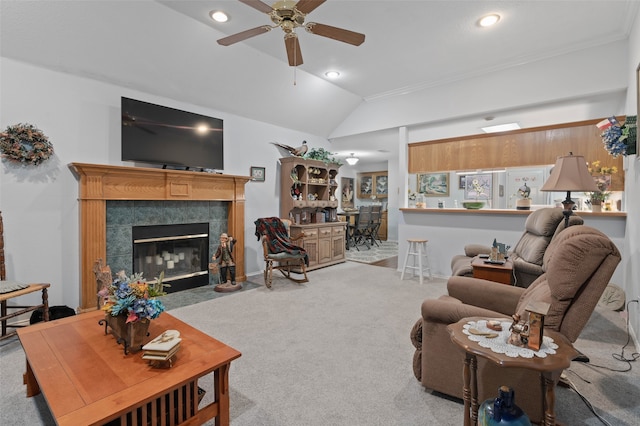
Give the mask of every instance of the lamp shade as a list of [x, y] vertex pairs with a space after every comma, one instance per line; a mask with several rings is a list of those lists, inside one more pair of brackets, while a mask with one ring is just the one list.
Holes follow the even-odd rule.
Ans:
[[354, 153], [351, 153], [351, 156], [346, 158], [346, 162], [350, 165], [355, 165], [359, 160], [359, 158], [354, 156]]
[[543, 191], [563, 191], [594, 192], [598, 191], [597, 185], [588, 170], [584, 156], [579, 156], [570, 155], [566, 156], [558, 157], [550, 176], [540, 190]]

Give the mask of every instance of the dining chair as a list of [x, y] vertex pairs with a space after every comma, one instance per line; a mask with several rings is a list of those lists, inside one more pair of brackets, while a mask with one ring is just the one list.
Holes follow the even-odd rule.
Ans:
[[359, 245], [365, 245], [369, 250], [370, 248], [369, 242], [371, 228], [372, 206], [360, 206], [358, 215], [354, 226], [350, 226], [349, 233], [350, 247], [353, 246], [359, 251]]

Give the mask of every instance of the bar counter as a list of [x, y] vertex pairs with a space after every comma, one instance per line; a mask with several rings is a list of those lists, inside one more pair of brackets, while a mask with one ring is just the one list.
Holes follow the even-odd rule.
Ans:
[[[477, 209], [455, 208], [400, 208], [400, 211], [407, 213], [423, 213], [427, 214], [432, 213], [443, 213], [466, 214], [511, 215], [523, 215], [528, 216], [533, 210], [498, 209]], [[586, 211], [576, 211], [573, 213], [584, 218], [593, 216], [604, 217], [622, 217], [626, 218], [627, 212], [611, 211], [596, 212]]]
[[[428, 252], [433, 275], [448, 278], [451, 274], [451, 260], [455, 255], [464, 254], [464, 245], [469, 244], [481, 244], [490, 246], [494, 239], [513, 247], [517, 243], [524, 232], [524, 224], [529, 214], [535, 210], [442, 208], [401, 208], [398, 222], [399, 258], [399, 270], [402, 269], [408, 245], [407, 238], [423, 238], [428, 240]], [[574, 211], [574, 213], [584, 219], [585, 225], [598, 229], [609, 237], [623, 253], [627, 212], [606, 212]], [[622, 281], [622, 268], [619, 264], [610, 282], [620, 285]]]

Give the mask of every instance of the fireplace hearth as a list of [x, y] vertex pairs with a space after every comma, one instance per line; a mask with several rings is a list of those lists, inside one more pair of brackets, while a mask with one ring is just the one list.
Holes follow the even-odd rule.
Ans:
[[133, 247], [132, 271], [141, 272], [148, 281], [155, 280], [164, 271], [163, 283], [171, 285], [165, 288], [166, 293], [170, 293], [207, 285], [208, 281], [209, 223], [191, 223], [185, 224], [138, 226], [132, 227]]

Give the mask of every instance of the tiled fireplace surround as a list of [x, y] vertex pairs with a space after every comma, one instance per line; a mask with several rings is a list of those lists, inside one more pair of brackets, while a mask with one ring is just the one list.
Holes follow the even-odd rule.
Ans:
[[[222, 201], [160, 201], [108, 200], [106, 204], [106, 262], [114, 273], [123, 269], [127, 274], [132, 272], [133, 247], [132, 240], [132, 227], [137, 226], [184, 224], [189, 223], [209, 223], [209, 239], [208, 258], [209, 260], [217, 248], [220, 233], [228, 231], [228, 202]], [[144, 277], [152, 280], [155, 277]], [[209, 281], [213, 284], [217, 284], [217, 282]]]
[[96, 278], [93, 269], [96, 259], [102, 259], [109, 263], [113, 272], [123, 269], [130, 273], [132, 255], [131, 238], [131, 225], [167, 224], [193, 222], [208, 222], [210, 226], [210, 253], [217, 244], [220, 232], [227, 232], [235, 237], [236, 281], [246, 281], [244, 266], [244, 212], [245, 198], [244, 187], [251, 177], [173, 170], [72, 163], [70, 167], [79, 181], [80, 236], [80, 311], [96, 310], [98, 306]]

